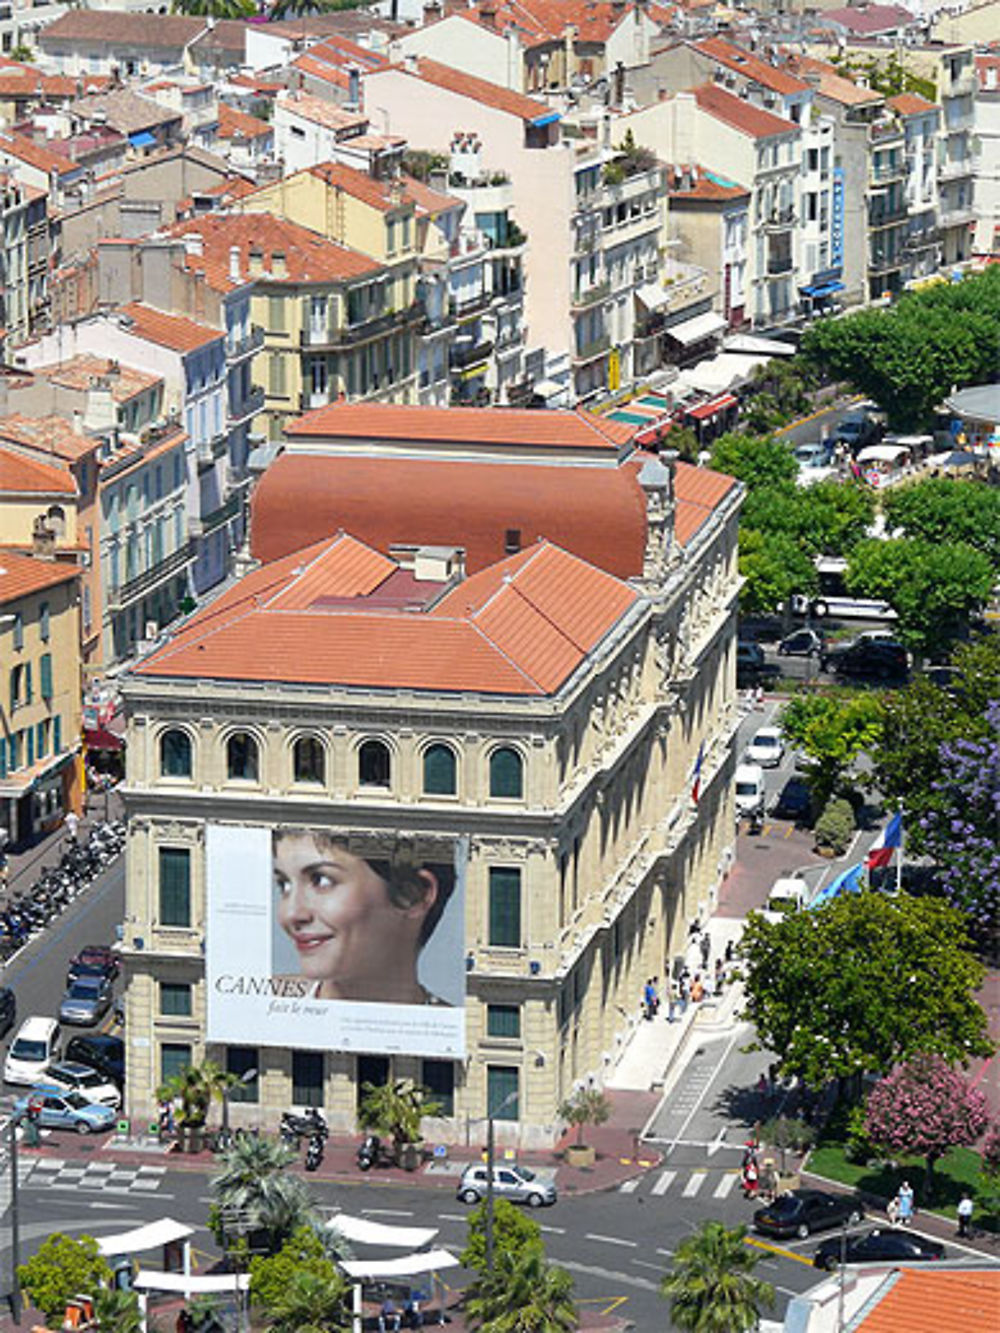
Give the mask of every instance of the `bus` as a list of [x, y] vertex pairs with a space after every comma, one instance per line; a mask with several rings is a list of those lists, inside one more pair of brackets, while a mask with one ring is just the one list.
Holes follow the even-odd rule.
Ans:
[[819, 582], [818, 592], [812, 597], [797, 595], [792, 599], [793, 612], [813, 618], [856, 619], [882, 621], [893, 621], [897, 619], [895, 611], [883, 600], [852, 595], [847, 590], [844, 579], [848, 561], [843, 557], [816, 556], [814, 560]]

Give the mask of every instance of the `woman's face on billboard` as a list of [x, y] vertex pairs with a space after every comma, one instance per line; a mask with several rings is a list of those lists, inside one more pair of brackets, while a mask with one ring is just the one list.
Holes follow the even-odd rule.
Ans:
[[385, 1000], [395, 998], [401, 983], [415, 982], [417, 946], [422, 921], [437, 895], [432, 876], [428, 875], [428, 891], [423, 901], [408, 908], [394, 905], [383, 878], [363, 859], [338, 846], [298, 833], [277, 838], [274, 857], [278, 921], [297, 950], [303, 976], [321, 983], [317, 994], [322, 998]]

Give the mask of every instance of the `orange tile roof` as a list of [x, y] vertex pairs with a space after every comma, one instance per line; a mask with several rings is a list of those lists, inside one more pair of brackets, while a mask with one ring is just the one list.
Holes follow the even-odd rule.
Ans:
[[366, 128], [370, 121], [363, 112], [349, 111], [331, 102], [297, 89], [279, 96], [277, 105], [315, 123], [332, 130], [357, 130]]
[[[318, 552], [315, 547], [283, 561], [269, 598], [260, 592], [220, 609], [217, 603], [189, 622], [180, 635], [136, 669], [139, 675], [344, 685], [357, 687], [538, 696], [555, 692], [638, 599], [638, 594], [618, 580], [547, 543], [539, 543], [506, 570], [507, 579], [480, 604], [462, 611], [434, 604], [422, 612], [369, 609], [356, 591], [357, 607], [340, 603], [347, 590], [379, 585], [386, 562], [343, 533]], [[253, 581], [260, 587], [269, 578], [265, 571], [257, 571]]]
[[799, 133], [799, 128], [794, 122], [784, 119], [751, 104], [714, 84], [704, 84], [693, 90], [698, 106], [702, 109], [740, 132], [756, 139]]
[[365, 172], [343, 164], [332, 161], [318, 164], [285, 178], [293, 181], [297, 175], [310, 174], [337, 189], [382, 212], [388, 212], [399, 207], [405, 202], [402, 197], [394, 198], [388, 182], [377, 180]]
[[26, 136], [5, 130], [0, 132], [0, 153], [5, 153], [26, 163], [47, 174], [68, 175], [82, 170], [79, 164], [36, 143]]
[[77, 489], [73, 478], [69, 471], [62, 467], [37, 460], [0, 446], [0, 495], [10, 496], [17, 494], [45, 495], [51, 494], [76, 495]]
[[713, 200], [728, 200], [748, 197], [750, 192], [748, 188], [720, 176], [701, 166], [695, 166], [697, 176], [686, 189], [681, 184], [683, 167], [667, 165], [665, 169], [665, 182], [668, 195], [672, 201], [682, 202], [686, 199]]
[[273, 127], [268, 123], [254, 116], [234, 108], [225, 103], [220, 102], [218, 107], [219, 137], [224, 138], [240, 137], [246, 139], [262, 138], [273, 134]]
[[706, 55], [726, 67], [742, 74], [748, 79], [783, 95], [803, 93], [808, 91], [808, 84], [781, 67], [777, 67], [736, 45], [718, 37], [711, 37], [693, 43], [694, 49]]
[[69, 420], [61, 416], [30, 417], [19, 413], [12, 413], [0, 418], [0, 441], [6, 440], [32, 450], [36, 454], [41, 453], [72, 463], [97, 450], [100, 441], [76, 432]]
[[[202, 239], [202, 255], [185, 255], [185, 266], [190, 270], [204, 272], [206, 280], [213, 288], [225, 292], [240, 284], [230, 278], [230, 252], [234, 247], [240, 250], [241, 283], [251, 281], [250, 258], [252, 253], [261, 253], [263, 266], [262, 278], [269, 282], [296, 282], [311, 283], [338, 282], [377, 273], [382, 266], [370, 258], [321, 236], [304, 227], [267, 213], [213, 214], [201, 215], [170, 227], [165, 234], [172, 236], [199, 234]], [[284, 254], [286, 277], [274, 273], [274, 254]]]
[[76, 564], [40, 558], [8, 548], [0, 548], [0, 605], [7, 604], [21, 598], [79, 577], [80, 569]]
[[804, 77], [809, 74], [818, 75], [819, 82], [817, 90], [820, 94], [846, 106], [856, 106], [878, 104], [883, 100], [882, 95], [873, 89], [861, 87], [839, 73], [836, 68], [823, 61], [802, 55], [795, 54], [790, 56], [786, 62], [787, 66]]
[[939, 110], [939, 105], [917, 94], [911, 93], [903, 93], [888, 99], [888, 105], [904, 116], [914, 115]]
[[506, 408], [454, 408], [337, 402], [310, 412], [286, 426], [287, 437], [367, 438], [402, 441], [443, 442], [603, 450], [613, 455], [618, 446], [628, 443], [635, 432], [630, 426], [581, 411], [562, 410], [542, 411]]
[[931, 1272], [906, 1269], [896, 1272], [890, 1288], [873, 1310], [852, 1326], [862, 1333], [938, 1333], [944, 1330], [959, 1330], [963, 1333], [994, 1333], [1000, 1324], [1000, 1271], [994, 1269], [973, 1271], [939, 1270]]
[[[459, 11], [463, 17], [496, 31], [517, 30], [526, 46], [562, 41], [567, 24], [577, 29], [577, 42], [604, 44], [622, 23], [639, 6], [632, 4], [617, 5], [609, 0], [502, 0], [490, 6], [490, 18], [483, 17], [483, 6]], [[658, 13], [649, 16], [662, 23], [666, 12], [656, 5]]]
[[114, 402], [124, 403], [162, 382], [162, 377], [109, 359], [90, 354], [80, 354], [64, 362], [55, 365], [38, 368], [37, 374], [62, 387], [80, 391], [88, 391], [97, 379], [107, 380]]
[[181, 354], [196, 350], [224, 337], [223, 331], [197, 322], [187, 317], [162, 312], [140, 302], [133, 302], [121, 308], [121, 312], [132, 321], [130, 332], [149, 341]]
[[[505, 88], [425, 57], [417, 57], [417, 74], [421, 80], [532, 124], [541, 119], [547, 119], [555, 115], [551, 108], [542, 102], [510, 89]], [[394, 68], [408, 72], [401, 65]], [[377, 71], [373, 77], [378, 77]]]

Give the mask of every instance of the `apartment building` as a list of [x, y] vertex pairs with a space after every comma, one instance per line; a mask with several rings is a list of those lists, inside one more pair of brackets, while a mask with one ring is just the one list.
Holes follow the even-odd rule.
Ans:
[[[130, 836], [124, 957], [128, 1030], [138, 1039], [129, 1062], [127, 1098], [133, 1117], [152, 1113], [160, 1079], [206, 1055], [249, 1077], [233, 1118], [271, 1119], [287, 1105], [320, 1105], [337, 1130], [354, 1130], [361, 1086], [409, 1076], [431, 1088], [442, 1116], [429, 1130], [435, 1140], [461, 1142], [468, 1119], [496, 1113], [501, 1144], [550, 1145], [560, 1133], [557, 1107], [576, 1087], [604, 1082], [635, 1021], [642, 981], [684, 953], [692, 921], [706, 918], [731, 857], [737, 486], [727, 478], [667, 461], [619, 461], [627, 446], [576, 414], [534, 413], [352, 405], [309, 415], [289, 452], [266, 472], [254, 502], [254, 549], [306, 540], [334, 514], [338, 526], [315, 543], [264, 563], [142, 665], [123, 684], [129, 718], [127, 802]], [[285, 998], [258, 1005], [247, 996], [287, 969], [274, 904], [272, 861], [290, 824], [327, 846], [383, 862], [402, 855], [424, 867], [440, 902], [411, 997], [368, 986], [358, 1002], [308, 1002], [290, 1022]], [[691, 769], [701, 752], [701, 797], [691, 802]], [[261, 917], [227, 916], [236, 901]], [[341, 449], [352, 433], [363, 451]]]
[[[0, 832], [4, 845], [24, 845], [58, 825], [65, 811], [80, 808], [79, 753], [82, 720], [79, 654], [79, 570], [75, 561], [57, 560], [46, 546], [49, 530], [39, 531], [41, 555], [0, 547], [0, 639], [3, 674], [0, 692]], [[0, 477], [15, 483], [16, 461], [8, 456], [0, 464]]]
[[976, 210], [976, 228], [973, 247], [978, 255], [1000, 254], [1000, 56], [976, 56], [976, 69], [978, 84], [975, 106], [975, 136], [979, 146], [977, 164], [975, 204]]
[[941, 107], [914, 93], [905, 93], [889, 99], [888, 106], [898, 119], [904, 135], [906, 225], [902, 240], [904, 256], [903, 282], [904, 286], [934, 275], [940, 267], [940, 236], [937, 226], [937, 151]]
[[672, 257], [676, 262], [689, 264], [709, 278], [718, 273], [720, 280], [713, 290], [713, 308], [721, 315], [724, 327], [737, 329], [748, 320], [747, 301], [748, 254], [750, 243], [750, 190], [695, 163], [667, 168], [668, 216]]

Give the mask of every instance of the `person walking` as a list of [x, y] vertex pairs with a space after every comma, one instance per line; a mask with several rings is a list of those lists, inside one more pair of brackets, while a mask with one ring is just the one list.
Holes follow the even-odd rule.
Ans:
[[652, 1021], [655, 1010], [655, 990], [651, 978], [646, 980], [643, 990], [643, 1004], [644, 1018], [648, 1021]]
[[71, 810], [66, 813], [64, 821], [69, 842], [75, 844], [77, 841], [79, 822], [79, 818], [75, 811]]
[[912, 1220], [914, 1212], [914, 1192], [908, 1181], [904, 1180], [900, 1187], [898, 1194], [899, 1214], [899, 1221], [902, 1226], [909, 1226]]
[[707, 970], [711, 953], [711, 939], [708, 931], [704, 930], [701, 935], [699, 945], [703, 969]]
[[959, 1237], [968, 1237], [970, 1233], [970, 1227], [974, 1206], [973, 1202], [968, 1190], [964, 1190], [960, 1201], [957, 1206], [958, 1229], [957, 1233]]
[[900, 1210], [898, 1194], [889, 1201], [886, 1210], [887, 1219], [892, 1227], [896, 1227], [899, 1222]]

